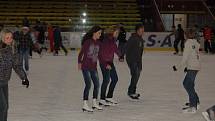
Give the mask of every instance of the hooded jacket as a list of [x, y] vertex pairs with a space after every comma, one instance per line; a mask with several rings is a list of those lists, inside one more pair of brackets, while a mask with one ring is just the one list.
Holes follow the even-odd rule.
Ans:
[[181, 62], [178, 66], [179, 68], [181, 67], [185, 67], [183, 66], [187, 67], [188, 70], [199, 70], [201, 69], [200, 58], [200, 53], [199, 51], [200, 45], [196, 39], [188, 39], [185, 43], [185, 49], [184, 47], [183, 57]]
[[104, 65], [106, 68], [109, 64], [110, 66], [110, 63], [113, 63], [114, 56], [115, 52], [120, 58], [121, 55], [117, 47], [116, 40], [112, 35], [108, 34], [107, 33], [104, 37], [104, 38], [100, 45], [99, 56], [99, 58], [100, 64]]

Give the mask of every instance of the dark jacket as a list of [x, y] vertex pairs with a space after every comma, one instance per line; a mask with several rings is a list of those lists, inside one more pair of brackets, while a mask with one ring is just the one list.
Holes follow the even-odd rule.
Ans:
[[119, 57], [121, 55], [117, 47], [116, 40], [115, 38], [110, 35], [105, 35], [105, 36], [100, 46], [99, 55], [99, 60], [100, 64], [104, 65], [106, 67], [108, 65], [110, 65], [110, 63], [113, 63], [114, 56], [115, 52]]
[[8, 46], [4, 44], [1, 41], [0, 44], [0, 86], [8, 84], [8, 80], [9, 81], [11, 77], [12, 69], [14, 69], [14, 70], [19, 76], [22, 80], [25, 80], [27, 78], [26, 74], [23, 69], [22, 60], [20, 55], [18, 54], [17, 49], [16, 47]]
[[122, 27], [121, 26], [120, 31], [118, 37], [119, 43], [126, 43], [127, 42], [126, 37], [126, 32], [124, 28]]
[[127, 43], [126, 48], [126, 60], [128, 64], [135, 63], [142, 63], [142, 58], [144, 47], [144, 41], [142, 37], [136, 34], [132, 34]]
[[22, 31], [19, 36], [18, 48], [21, 49], [29, 49], [32, 45], [32, 39], [30, 33], [24, 34]]
[[184, 34], [184, 30], [182, 28], [178, 28], [176, 32], [176, 40], [185, 40]]
[[100, 41], [95, 41], [92, 39], [88, 39], [90, 40], [86, 40], [83, 45], [79, 54], [78, 59], [78, 63], [81, 64], [82, 64], [82, 70], [97, 70], [97, 63], [99, 51], [100, 45]]

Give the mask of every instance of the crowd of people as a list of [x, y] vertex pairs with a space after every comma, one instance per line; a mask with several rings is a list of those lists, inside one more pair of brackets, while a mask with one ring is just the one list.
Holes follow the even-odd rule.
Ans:
[[[200, 41], [204, 41], [204, 52], [210, 54], [214, 54], [215, 52], [215, 28], [213, 28], [207, 25], [204, 27], [200, 29], [198, 26], [199, 25], [194, 25], [193, 29], [195, 32], [194, 38], [200, 43], [202, 42]], [[174, 54], [177, 55], [179, 54], [179, 51], [178, 46], [180, 42], [181, 55], [183, 53], [185, 41], [185, 32], [181, 25], [182, 24], [178, 24], [177, 26], [177, 30], [175, 26], [172, 27], [173, 31], [173, 33], [172, 33], [175, 37], [174, 43], [174, 47], [175, 51]], [[201, 37], [203, 37], [203, 40], [201, 40]]]
[[[141, 24], [136, 25], [134, 34], [133, 32], [127, 41], [126, 38], [126, 32], [122, 23], [118, 25], [113, 25], [104, 29], [99, 26], [93, 26], [84, 36], [82, 40], [82, 46], [78, 56], [78, 67], [82, 74], [85, 85], [83, 93], [83, 105], [82, 110], [88, 112], [93, 112], [96, 110], [103, 110], [104, 106], [113, 106], [118, 104], [114, 97], [114, 93], [118, 80], [117, 68], [114, 63], [114, 54], [118, 55], [119, 61], [122, 62], [126, 61], [127, 64], [130, 71], [130, 83], [126, 94], [133, 100], [137, 100], [140, 98], [140, 94], [136, 91], [138, 82], [142, 71], [142, 59], [144, 47], [144, 42], [143, 38], [144, 32], [144, 26]], [[8, 99], [8, 81], [10, 80], [12, 68], [20, 77], [24, 86], [29, 87], [29, 82], [27, 77], [29, 69], [29, 59], [32, 55], [32, 51], [37, 52], [41, 57], [43, 49], [48, 49], [44, 46], [45, 40], [45, 32], [48, 31], [48, 38], [50, 45], [50, 50], [56, 57], [60, 48], [64, 49], [65, 55], [69, 54], [67, 50], [63, 45], [60, 27], [57, 26], [53, 27], [49, 24], [47, 28], [43, 22], [37, 21], [35, 26], [31, 28], [26, 17], [23, 21], [23, 27], [18, 28], [13, 32], [6, 29], [2, 29], [3, 26], [0, 26], [2, 30], [0, 37], [0, 69], [2, 73], [0, 73], [0, 105], [2, 106], [0, 109], [0, 119], [3, 121], [7, 121]], [[200, 59], [200, 34], [197, 26], [191, 29], [183, 30], [182, 25], [178, 24], [177, 29], [173, 26], [175, 38], [174, 46], [175, 50], [175, 54], [179, 54], [178, 44], [181, 43], [181, 50], [183, 57], [181, 63], [173, 66], [173, 70], [176, 71], [181, 68], [183, 68], [186, 74], [183, 84], [189, 98], [189, 102], [184, 105], [183, 112], [188, 113], [195, 113], [198, 111], [200, 104], [200, 100], [195, 88], [195, 78], [201, 68]], [[207, 26], [203, 30], [203, 34], [205, 46], [205, 53], [213, 53], [212, 41], [213, 29]], [[214, 115], [214, 106], [203, 113], [204, 117], [212, 120]], [[91, 80], [94, 86], [93, 93], [92, 106], [89, 106], [89, 96], [91, 85]], [[97, 61], [102, 73], [103, 80], [100, 88], [97, 66]]]

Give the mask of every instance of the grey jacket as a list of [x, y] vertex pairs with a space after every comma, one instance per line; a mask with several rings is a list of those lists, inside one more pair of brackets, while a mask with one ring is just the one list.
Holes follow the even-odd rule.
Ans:
[[[142, 63], [142, 58], [144, 47], [144, 42], [143, 38], [136, 34], [132, 34], [127, 43], [126, 48], [126, 60], [128, 64], [130, 63], [134, 63], [139, 62], [137, 63]], [[142, 64], [141, 65], [142, 67]]]
[[20, 55], [18, 54], [17, 49], [18, 48], [10, 46], [3, 44], [1, 41], [0, 43], [0, 86], [3, 85], [4, 85], [8, 84], [8, 80], [9, 81], [11, 77], [12, 69], [14, 69], [14, 70], [18, 75], [21, 79], [21, 80], [25, 80], [27, 78], [26, 74], [23, 69], [22, 60]]

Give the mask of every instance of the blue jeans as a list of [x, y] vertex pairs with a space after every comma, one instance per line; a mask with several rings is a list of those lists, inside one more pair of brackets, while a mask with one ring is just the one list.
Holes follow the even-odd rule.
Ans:
[[197, 105], [198, 102], [199, 104], [199, 99], [198, 95], [195, 90], [195, 79], [198, 72], [197, 70], [188, 70], [184, 80], [183, 83], [183, 85], [188, 94], [189, 98], [190, 106], [192, 107], [196, 107]]
[[91, 88], [91, 79], [92, 81], [94, 86], [93, 95], [93, 99], [97, 99], [98, 98], [99, 86], [99, 81], [98, 74], [97, 70], [82, 70], [83, 78], [84, 76], [85, 85], [83, 98], [84, 100], [88, 100], [90, 88]]
[[8, 85], [3, 85], [5, 86], [0, 86], [0, 121], [7, 121], [8, 109], [8, 104], [9, 106], [8, 101]]
[[29, 70], [29, 51], [31, 50], [27, 49], [20, 49], [19, 52], [20, 53], [24, 64], [23, 63], [24, 67], [24, 70], [27, 71]]
[[[113, 97], [113, 93], [115, 88], [118, 81], [118, 77], [115, 67], [113, 63], [111, 63], [110, 66], [111, 66], [111, 70], [106, 69], [106, 67], [104, 65], [100, 64], [101, 72], [102, 70], [103, 80], [101, 88], [101, 97], [99, 97], [103, 100], [105, 100], [107, 98], [111, 98]], [[106, 92], [108, 85], [110, 81], [111, 78], [111, 84], [110, 82], [109, 89], [106, 97]]]

